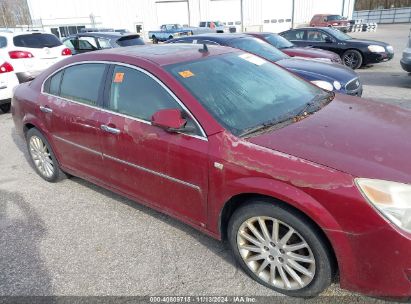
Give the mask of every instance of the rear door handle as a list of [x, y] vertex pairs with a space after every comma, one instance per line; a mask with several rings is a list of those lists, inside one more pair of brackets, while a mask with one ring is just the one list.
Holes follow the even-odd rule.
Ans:
[[46, 106], [40, 106], [40, 110], [44, 113], [52, 113], [53, 111], [52, 109]]
[[106, 132], [117, 135], [120, 133], [120, 130], [116, 128], [110, 127], [106, 125], [101, 125], [101, 129]]

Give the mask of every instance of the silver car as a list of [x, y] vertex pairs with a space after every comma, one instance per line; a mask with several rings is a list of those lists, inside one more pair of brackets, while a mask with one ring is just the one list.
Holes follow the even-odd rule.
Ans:
[[400, 62], [403, 69], [404, 70], [407, 72], [411, 73], [411, 31], [410, 29], [410, 34], [408, 40], [407, 48], [403, 51], [403, 55], [401, 60]]

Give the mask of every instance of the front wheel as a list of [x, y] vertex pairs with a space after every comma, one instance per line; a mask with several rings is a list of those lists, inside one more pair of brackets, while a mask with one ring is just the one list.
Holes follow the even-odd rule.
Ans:
[[353, 69], [357, 69], [361, 67], [363, 62], [363, 57], [361, 53], [359, 51], [355, 50], [348, 50], [343, 54], [342, 58], [343, 64]]
[[11, 103], [8, 103], [0, 105], [0, 109], [5, 113], [8, 113], [10, 111], [11, 107]]
[[159, 41], [158, 40], [156, 36], [152, 36], [152, 40], [153, 44], [158, 44]]
[[304, 297], [315, 297], [331, 284], [333, 277], [333, 259], [325, 242], [319, 235], [315, 227], [303, 217], [280, 206], [262, 201], [250, 201], [250, 203], [235, 211], [230, 219], [228, 229], [228, 240], [235, 257], [245, 271], [254, 279], [260, 283], [276, 291], [289, 296]]

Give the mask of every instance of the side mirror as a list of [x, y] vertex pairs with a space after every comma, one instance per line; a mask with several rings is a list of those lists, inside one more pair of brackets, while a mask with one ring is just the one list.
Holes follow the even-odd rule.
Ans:
[[167, 131], [171, 132], [175, 132], [184, 131], [187, 120], [182, 118], [182, 114], [180, 110], [176, 109], [164, 109], [158, 111], [152, 115], [152, 117], [151, 121], [154, 126], [157, 126]]
[[331, 38], [327, 36], [326, 38], [325, 36], [325, 42], [328, 43], [332, 43], [333, 42]]

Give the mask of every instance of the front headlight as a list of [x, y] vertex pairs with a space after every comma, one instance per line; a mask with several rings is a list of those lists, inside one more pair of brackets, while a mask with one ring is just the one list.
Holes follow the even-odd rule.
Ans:
[[384, 216], [398, 227], [406, 231], [411, 233], [411, 185], [400, 183], [373, 179], [357, 178], [356, 181], [357, 186], [370, 203]]
[[369, 51], [372, 52], [379, 53], [383, 53], [385, 52], [385, 48], [381, 46], [375, 45], [372, 45], [368, 46]]
[[337, 91], [341, 89], [342, 87], [341, 83], [337, 81], [334, 81], [333, 84], [334, 87]]
[[333, 85], [330, 83], [326, 81], [319, 80], [315, 80], [310, 82], [317, 86], [325, 90], [329, 91], [333, 91], [334, 89]]

